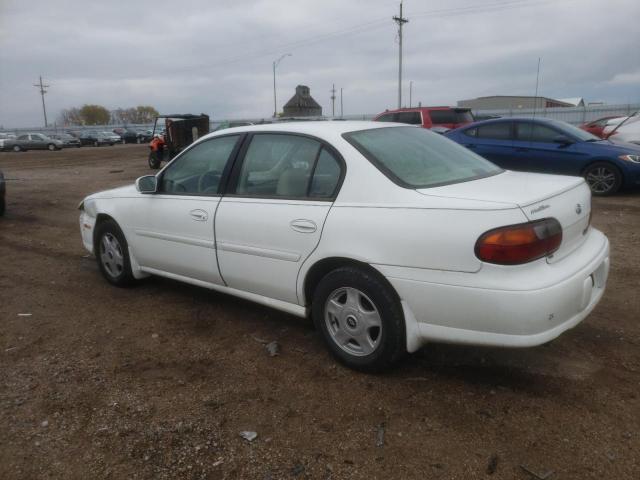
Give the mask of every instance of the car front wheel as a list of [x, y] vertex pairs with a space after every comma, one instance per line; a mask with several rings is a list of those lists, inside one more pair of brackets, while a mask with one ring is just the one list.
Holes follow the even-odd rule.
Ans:
[[405, 326], [402, 308], [390, 286], [376, 275], [364, 269], [349, 266], [336, 269], [325, 276], [320, 282], [315, 291], [312, 306], [312, 316], [317, 329], [321, 332], [331, 352], [340, 362], [353, 369], [364, 371], [380, 371], [388, 368], [398, 361], [406, 352]]
[[115, 221], [111, 220], [107, 220], [99, 224], [96, 230], [96, 234], [95, 251], [99, 269], [107, 281], [116, 286], [121, 287], [128, 286], [134, 282], [134, 278], [132, 273], [126, 238]]
[[605, 196], [614, 194], [620, 189], [622, 182], [622, 176], [618, 168], [611, 164], [606, 162], [597, 162], [588, 166], [584, 172], [584, 176], [593, 194], [597, 196]]
[[22, 151], [21, 147], [19, 145], [15, 145], [14, 147], [13, 145], [13, 150], [14, 152], [18, 152]]

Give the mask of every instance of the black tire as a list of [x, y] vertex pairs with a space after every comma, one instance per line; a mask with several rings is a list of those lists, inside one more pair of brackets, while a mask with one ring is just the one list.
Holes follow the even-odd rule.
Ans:
[[98, 141], [94, 141], [93, 143], [94, 147], [99, 147], [99, 143]]
[[56, 150], [56, 146], [53, 144], [49, 144], [48, 143], [47, 148], [50, 151], [54, 151]]
[[22, 150], [22, 148], [18, 145], [14, 145], [12, 149], [13, 149], [14, 152], [21, 152]]
[[150, 168], [153, 169], [159, 169], [161, 164], [161, 162], [157, 157], [157, 156], [154, 152], [150, 152], [148, 159], [148, 163]]
[[583, 172], [583, 175], [589, 186], [594, 196], [606, 196], [615, 194], [621, 187], [623, 180], [620, 170], [613, 164], [606, 162], [596, 162], [587, 166]]
[[4, 197], [0, 197], [0, 216], [3, 216], [5, 212], [6, 206], [6, 202]]
[[[94, 249], [97, 262], [100, 270], [105, 279], [113, 285], [120, 287], [125, 287], [133, 284], [135, 280], [132, 273], [130, 260], [128, 250], [128, 244], [125, 237], [120, 228], [114, 220], [105, 220], [96, 227]], [[117, 261], [114, 257], [113, 252], [106, 245], [116, 246], [115, 250], [120, 252], [122, 262], [120, 266], [114, 265]], [[116, 242], [112, 242], [115, 238]]]
[[[406, 344], [405, 325], [403, 311], [396, 294], [385, 281], [373, 273], [357, 267], [347, 266], [335, 270], [327, 274], [320, 282], [314, 292], [312, 304], [312, 315], [315, 326], [321, 333], [331, 353], [347, 367], [361, 371], [374, 372], [386, 370], [401, 359], [406, 353]], [[329, 299], [341, 294], [344, 289], [351, 289], [363, 294], [360, 301], [364, 301], [378, 313], [382, 325], [377, 331], [376, 345], [371, 353], [351, 353], [345, 349], [358, 349], [358, 344], [352, 338], [344, 346], [340, 346], [329, 331], [332, 316], [326, 311]], [[355, 317], [358, 313], [344, 317], [345, 322], [344, 327], [346, 329], [351, 317], [357, 328], [362, 328]]]
[[142, 139], [139, 137], [136, 138], [136, 143], [139, 144], [143, 143], [142, 142]]

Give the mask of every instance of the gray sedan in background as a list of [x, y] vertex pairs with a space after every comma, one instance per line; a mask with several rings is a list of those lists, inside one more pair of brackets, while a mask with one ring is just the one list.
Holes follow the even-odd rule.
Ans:
[[51, 138], [41, 133], [28, 133], [19, 135], [15, 140], [5, 140], [4, 145], [4, 149], [6, 150], [10, 149], [16, 152], [37, 149], [47, 149], [51, 151], [63, 149], [63, 142], [59, 140]]

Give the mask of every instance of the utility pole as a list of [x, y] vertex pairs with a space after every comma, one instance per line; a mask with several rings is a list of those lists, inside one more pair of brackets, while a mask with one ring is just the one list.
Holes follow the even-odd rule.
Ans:
[[273, 118], [277, 118], [277, 107], [276, 86], [276, 68], [281, 61], [286, 57], [288, 56], [292, 56], [291, 52], [283, 55], [278, 58], [278, 59], [273, 61], [273, 87], [274, 105], [274, 109]]
[[409, 108], [413, 107], [412, 106], [412, 87], [413, 81], [410, 81], [409, 96]]
[[402, 96], [402, 68], [403, 38], [403, 25], [410, 21], [402, 16], [403, 5], [401, 0], [400, 5], [400, 15], [392, 17], [394, 21], [398, 24], [399, 50], [399, 58], [398, 81], [398, 108], [401, 108]]
[[340, 118], [343, 118], [343, 89], [341, 86], [340, 91]]
[[35, 84], [32, 86], [39, 88], [42, 100], [42, 104], [44, 117], [45, 128], [48, 126], [47, 121], [46, 109], [45, 104], [44, 95], [48, 92], [44, 89], [49, 87], [51, 85], [46, 85], [42, 83], [42, 78], [40, 75], [39, 80], [39, 84]]
[[335, 84], [333, 84], [330, 92], [332, 93], [331, 97], [330, 97], [332, 101], [332, 117], [336, 116], [335, 115], [335, 101], [336, 97], [335, 92], [336, 94]]

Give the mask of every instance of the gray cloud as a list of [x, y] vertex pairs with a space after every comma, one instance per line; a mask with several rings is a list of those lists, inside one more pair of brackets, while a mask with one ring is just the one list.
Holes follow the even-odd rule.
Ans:
[[[257, 0], [220, 1], [186, 0], [179, 3], [141, 0], [133, 2], [43, 1], [0, 0], [0, 126], [34, 126], [42, 123], [39, 97], [33, 85], [41, 73], [51, 86], [46, 98], [51, 119], [63, 108], [96, 102], [112, 108], [151, 103], [164, 112], [207, 112], [215, 118], [269, 116], [273, 110], [271, 62], [282, 53], [293, 52], [278, 68], [278, 97], [280, 106], [290, 97], [296, 84], [306, 83], [325, 113], [330, 113], [330, 87], [334, 83], [345, 91], [345, 113], [375, 113], [396, 105], [397, 57], [396, 28], [390, 17], [398, 12], [396, 0], [309, 1]], [[520, 0], [462, 0], [436, 3], [405, 0], [405, 14], [411, 19], [405, 30], [405, 96], [408, 102], [408, 80], [414, 80], [414, 100], [429, 104], [455, 104], [456, 100], [490, 94], [533, 94], [538, 56], [543, 58], [540, 94], [555, 97], [581, 96], [610, 103], [640, 101], [640, 33], [637, 28], [640, 6], [637, 0]]]

